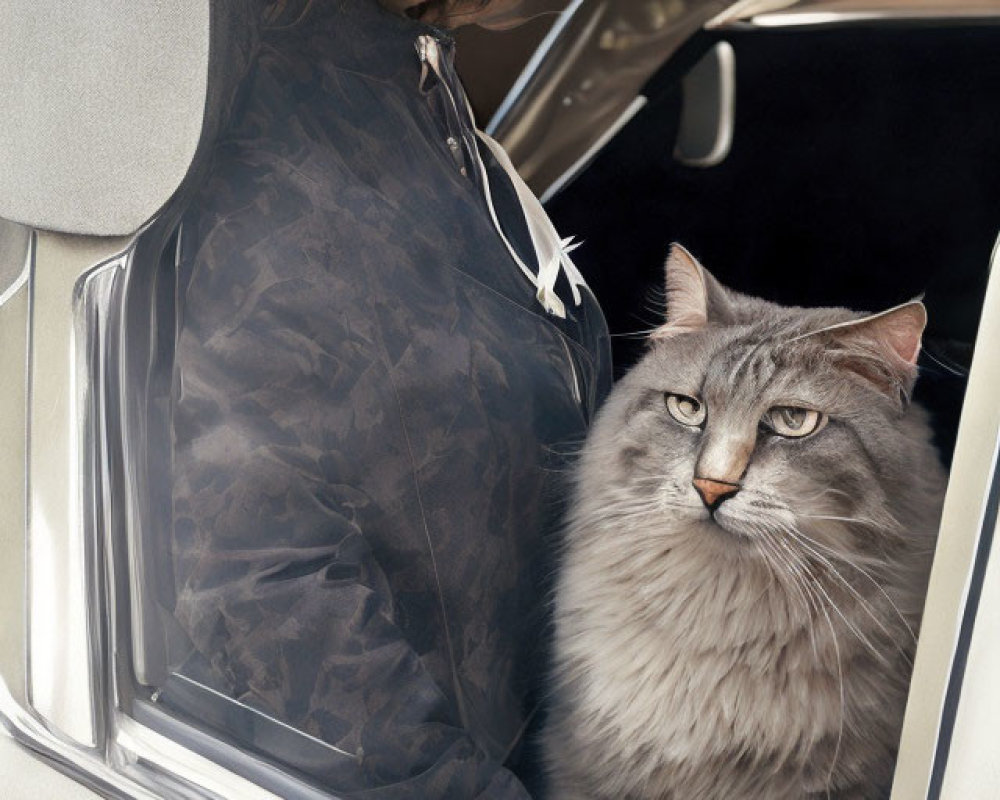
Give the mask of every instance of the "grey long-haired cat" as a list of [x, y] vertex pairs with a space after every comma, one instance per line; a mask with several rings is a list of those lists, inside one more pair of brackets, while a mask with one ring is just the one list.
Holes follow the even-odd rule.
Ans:
[[543, 738], [554, 800], [785, 800], [818, 797], [874, 799], [888, 792], [945, 483], [924, 411], [909, 402], [926, 314], [918, 301], [870, 316], [838, 308], [803, 309], [780, 306], [725, 289], [684, 250], [675, 244], [667, 264], [667, 315], [643, 360], [617, 385], [595, 423], [580, 461], [555, 603], [556, 638], [552, 707]]

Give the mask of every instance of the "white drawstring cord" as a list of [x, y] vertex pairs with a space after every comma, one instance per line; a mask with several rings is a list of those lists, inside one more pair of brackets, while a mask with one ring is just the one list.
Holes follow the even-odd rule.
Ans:
[[[538, 264], [538, 272], [534, 273], [521, 259], [502, 230], [493, 202], [487, 171], [476, 147], [472, 147], [492, 222], [514, 261], [536, 289], [536, 296], [546, 312], [562, 318], [566, 316], [565, 305], [555, 292], [555, 285], [561, 272], [565, 274], [576, 306], [582, 302], [579, 287], [587, 285], [568, 254], [581, 244], [569, 238], [561, 239], [540, 202], [521, 177], [500, 145], [476, 126], [472, 109], [463, 93], [462, 98], [478, 139], [484, 143], [511, 180], [522, 208]], [[458, 108], [455, 98], [447, 81], [442, 74], [438, 44], [430, 35], [421, 35], [417, 41], [417, 50], [422, 64], [421, 89], [426, 79], [428, 65], [445, 88], [457, 114]]]

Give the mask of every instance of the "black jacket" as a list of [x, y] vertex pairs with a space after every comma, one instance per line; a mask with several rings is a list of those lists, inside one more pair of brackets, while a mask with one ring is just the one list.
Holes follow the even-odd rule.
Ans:
[[[248, 749], [280, 760], [344, 798], [524, 798], [527, 791], [502, 764], [517, 749], [535, 706], [544, 637], [544, 593], [566, 457], [581, 440], [610, 376], [605, 324], [589, 292], [578, 307], [560, 285], [569, 312], [565, 321], [546, 314], [494, 228], [471, 150], [476, 144], [450, 67], [451, 43], [443, 33], [382, 11], [373, 0], [320, 0], [296, 24], [267, 32], [229, 128], [215, 155], [210, 179], [184, 217], [173, 407], [172, 547], [177, 619], [190, 641], [189, 659], [176, 670], [257, 712], [252, 727], [205, 705], [190, 710]], [[507, 235], [530, 265], [529, 236], [510, 182], [488, 157], [496, 209]], [[422, 76], [415, 40], [431, 34], [448, 56], [442, 76]]]

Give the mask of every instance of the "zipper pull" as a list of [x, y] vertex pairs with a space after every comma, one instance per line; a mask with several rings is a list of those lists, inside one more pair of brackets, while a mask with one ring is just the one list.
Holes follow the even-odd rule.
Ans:
[[421, 71], [418, 86], [420, 93], [426, 93], [425, 87], [430, 71], [429, 45], [428, 42], [433, 41], [430, 36], [422, 35], [417, 38], [415, 45], [418, 57], [421, 64]]

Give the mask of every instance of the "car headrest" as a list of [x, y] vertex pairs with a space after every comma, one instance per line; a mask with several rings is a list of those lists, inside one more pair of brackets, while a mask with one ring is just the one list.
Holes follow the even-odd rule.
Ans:
[[112, 3], [105, 0], [37, 0], [6, 5], [0, 40], [0, 217], [40, 229], [99, 236], [127, 235], [138, 230], [160, 210], [185, 181], [198, 157], [215, 141], [256, 46], [262, 0], [172, 0], [168, 3]]

